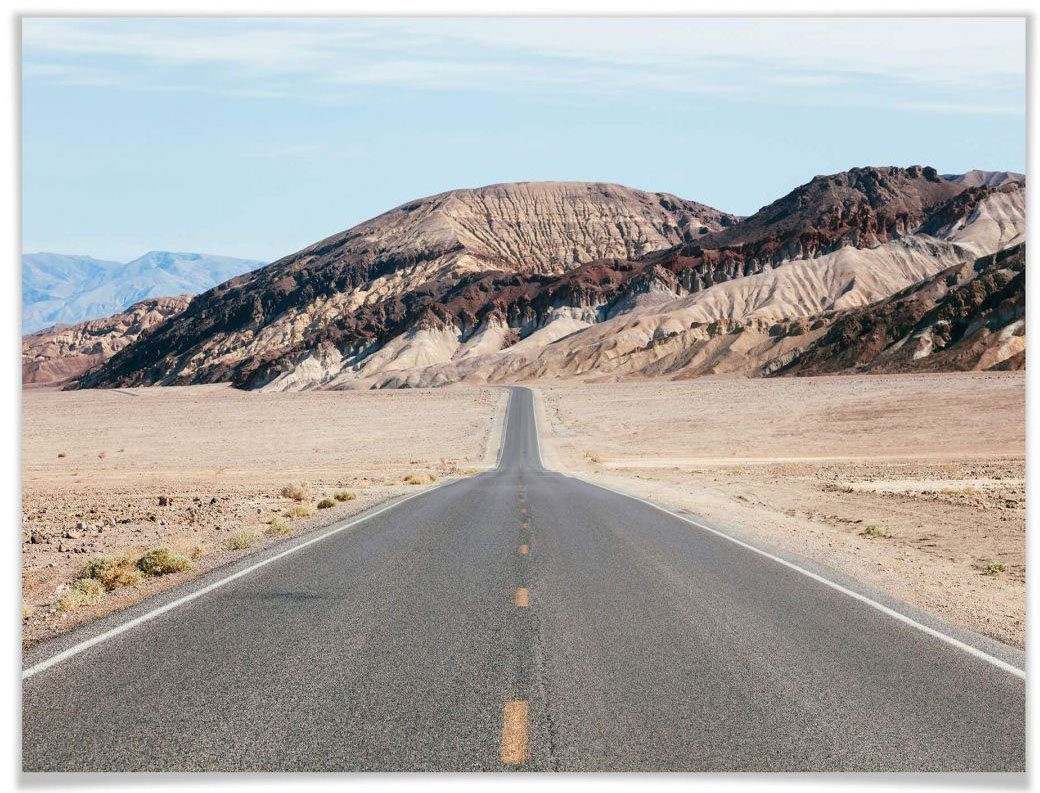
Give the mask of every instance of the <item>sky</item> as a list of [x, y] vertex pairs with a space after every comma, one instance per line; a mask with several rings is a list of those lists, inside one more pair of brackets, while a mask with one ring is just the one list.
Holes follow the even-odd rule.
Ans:
[[271, 261], [412, 199], [452, 189], [512, 181], [565, 180], [613, 182], [699, 201], [736, 214], [750, 214], [815, 176], [867, 165], [931, 165], [947, 174], [971, 169], [1025, 171], [1025, 22], [1020, 19], [385, 19], [25, 18], [22, 22], [22, 249], [128, 260], [151, 250], [193, 251]]

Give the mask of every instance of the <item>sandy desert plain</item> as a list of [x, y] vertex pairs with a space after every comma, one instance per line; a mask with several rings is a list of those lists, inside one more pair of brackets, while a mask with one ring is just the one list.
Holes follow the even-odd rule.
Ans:
[[[545, 464], [693, 513], [741, 536], [801, 555], [982, 634], [1022, 648], [1025, 626], [1025, 379], [1023, 372], [758, 379], [731, 377], [618, 383], [536, 382]], [[30, 645], [286, 537], [271, 533], [272, 519], [299, 536], [406, 492], [493, 466], [502, 432], [507, 392], [503, 388], [458, 386], [429, 390], [254, 393], [216, 386], [66, 392], [35, 388], [23, 391], [23, 640]], [[98, 556], [139, 555], [163, 545], [194, 560], [195, 570], [154, 577], [67, 610], [58, 606], [89, 560]], [[339, 491], [357, 496], [299, 519], [285, 516], [301, 503], [312, 507]], [[307, 485], [302, 503], [281, 494], [289, 482]], [[229, 549], [244, 532], [254, 543], [248, 549]]]

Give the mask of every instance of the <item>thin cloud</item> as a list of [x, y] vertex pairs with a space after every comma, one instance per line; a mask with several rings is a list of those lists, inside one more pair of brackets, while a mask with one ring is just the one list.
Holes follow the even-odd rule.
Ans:
[[447, 19], [209, 20], [31, 18], [23, 20], [23, 53], [35, 65], [25, 73], [28, 79], [68, 83], [83, 75], [81, 84], [111, 85], [117, 82], [134, 89], [181, 87], [232, 96], [287, 97], [322, 102], [350, 100], [356, 90], [523, 92], [596, 97], [652, 91], [674, 95], [713, 94], [758, 101], [899, 107], [927, 105], [940, 112], [983, 113], [1024, 113], [1024, 20], [1005, 19], [778, 19], [774, 20], [664, 19]]

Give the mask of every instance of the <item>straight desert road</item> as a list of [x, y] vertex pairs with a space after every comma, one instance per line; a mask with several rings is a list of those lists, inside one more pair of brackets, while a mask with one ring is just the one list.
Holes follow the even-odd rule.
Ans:
[[[530, 391], [514, 388], [499, 469], [433, 490], [285, 556], [23, 679], [23, 766], [26, 771], [459, 770], [1023, 771], [1025, 763], [1025, 680], [1007, 667], [943, 640], [766, 556], [641, 502], [542, 468]], [[66, 642], [29, 652], [27, 670], [68, 646]]]

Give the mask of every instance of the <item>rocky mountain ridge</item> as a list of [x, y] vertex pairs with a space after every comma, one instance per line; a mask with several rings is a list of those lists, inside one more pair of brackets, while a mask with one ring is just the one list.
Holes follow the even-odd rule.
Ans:
[[190, 294], [173, 297], [162, 297], [145, 299], [114, 315], [71, 325], [55, 325], [22, 338], [22, 385], [42, 386], [62, 384], [80, 377], [90, 369], [99, 365], [165, 320], [182, 312], [192, 300]]
[[782, 328], [820, 331], [842, 313], [883, 300], [950, 269], [1024, 241], [1025, 182], [1018, 175], [974, 173], [942, 177], [933, 168], [907, 168], [861, 168], [814, 179], [744, 220], [671, 196], [606, 185], [524, 183], [448, 193], [410, 203], [244, 277], [227, 282], [193, 300], [189, 308], [82, 379], [84, 387], [230, 381], [239, 387], [277, 389], [430, 386], [465, 380], [502, 381], [540, 377], [690, 376], [721, 371], [764, 373], [783, 367], [807, 342]]

